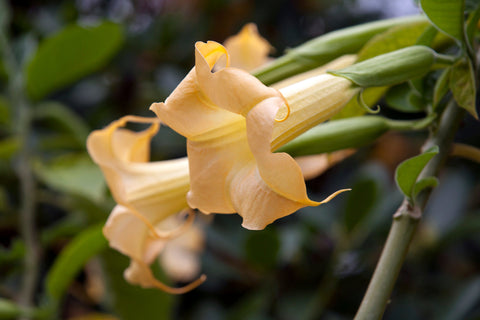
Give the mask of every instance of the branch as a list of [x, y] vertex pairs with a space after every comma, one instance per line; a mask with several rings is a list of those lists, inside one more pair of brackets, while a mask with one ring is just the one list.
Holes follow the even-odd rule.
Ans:
[[[425, 207], [432, 190], [423, 193], [420, 198], [417, 206], [413, 207], [409, 205], [407, 200], [405, 200], [395, 214], [391, 228], [384, 248], [365, 295], [354, 320], [373, 320], [381, 318], [390, 299], [391, 294], [415, 231], [421, 217], [422, 212]], [[438, 145], [440, 150], [439, 154], [430, 161], [420, 175], [419, 179], [431, 176], [436, 176], [443, 165], [449, 153], [452, 142], [459, 123], [463, 117], [464, 111], [451, 101], [443, 114], [437, 131], [430, 135], [423, 147], [424, 151], [434, 145]]]

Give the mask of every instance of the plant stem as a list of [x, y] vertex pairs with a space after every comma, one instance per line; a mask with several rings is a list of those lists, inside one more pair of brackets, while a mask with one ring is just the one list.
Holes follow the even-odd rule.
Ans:
[[38, 279], [38, 265], [40, 254], [37, 232], [35, 226], [35, 213], [36, 199], [35, 188], [36, 184], [30, 163], [31, 155], [29, 143], [29, 138], [31, 131], [31, 110], [24, 93], [22, 70], [15, 58], [7, 36], [3, 29], [0, 32], [0, 46], [5, 67], [9, 78], [8, 91], [11, 105], [15, 107], [15, 130], [20, 142], [20, 149], [17, 155], [16, 163], [14, 167], [20, 182], [20, 196], [21, 202], [19, 216], [20, 234], [25, 243], [24, 266], [22, 286], [18, 299], [19, 304], [23, 307], [28, 308], [33, 306], [34, 295]]
[[[365, 295], [354, 320], [372, 320], [381, 319], [387, 305], [390, 300], [391, 293], [403, 263], [416, 228], [420, 220], [422, 211], [426, 204], [432, 190], [429, 190], [421, 195], [417, 205], [413, 207], [405, 200], [394, 216], [393, 222], [384, 248]], [[464, 111], [451, 101], [443, 114], [438, 128], [427, 140], [423, 147], [424, 151], [434, 145], [438, 145], [440, 150], [439, 154], [430, 161], [420, 175], [419, 179], [430, 176], [435, 176], [443, 165], [448, 155], [455, 133], [460, 121], [464, 115]]]

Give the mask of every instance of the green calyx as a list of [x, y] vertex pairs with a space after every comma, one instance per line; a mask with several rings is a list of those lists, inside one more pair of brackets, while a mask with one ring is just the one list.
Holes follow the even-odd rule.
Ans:
[[[437, 53], [429, 47], [423, 46], [413, 46], [383, 54], [375, 57], [355, 64], [349, 67], [339, 70], [328, 72], [331, 74], [349, 79], [354, 83], [362, 88], [388, 86], [395, 85], [413, 79], [418, 78], [428, 73], [437, 61]], [[442, 62], [445, 60], [442, 55]]]
[[[437, 61], [438, 54], [429, 47], [416, 45], [405, 48], [381, 55], [375, 57], [358, 63], [344, 69], [328, 72], [334, 75], [343, 77], [350, 80], [357, 85], [364, 88], [369, 87], [391, 86], [413, 79], [421, 77], [430, 71]], [[441, 58], [442, 62], [446, 59]]]

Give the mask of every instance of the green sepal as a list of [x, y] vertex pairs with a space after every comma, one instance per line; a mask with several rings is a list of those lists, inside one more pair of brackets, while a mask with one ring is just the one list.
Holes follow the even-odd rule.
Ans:
[[438, 146], [434, 146], [423, 153], [417, 156], [411, 158], [404, 161], [397, 167], [395, 175], [395, 179], [398, 187], [411, 204], [414, 204], [416, 195], [415, 191], [418, 190], [418, 192], [428, 185], [424, 182], [419, 181], [420, 185], [416, 187], [418, 178], [420, 174], [424, 168], [433, 157], [438, 154], [439, 150]]
[[341, 76], [350, 80], [357, 85], [361, 87], [375, 87], [395, 85], [403, 82], [423, 76], [428, 72], [434, 64], [436, 59], [436, 53], [432, 49], [425, 46], [412, 46], [404, 48], [369, 59], [340, 70], [330, 71], [328, 72], [334, 75]]

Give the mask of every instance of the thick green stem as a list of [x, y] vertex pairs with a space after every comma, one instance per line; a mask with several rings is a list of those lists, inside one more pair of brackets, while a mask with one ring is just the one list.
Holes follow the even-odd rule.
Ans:
[[[420, 220], [421, 212], [425, 206], [430, 195], [430, 191], [424, 193], [419, 201], [417, 206], [413, 207], [405, 200], [394, 216], [393, 222], [384, 248], [365, 295], [358, 311], [355, 317], [356, 320], [376, 320], [381, 318], [390, 299], [391, 293], [403, 263], [416, 228]], [[438, 145], [440, 150], [439, 154], [430, 161], [423, 171], [419, 178], [437, 175], [445, 160], [448, 155], [453, 138], [459, 123], [465, 113], [452, 101], [447, 107], [440, 121], [439, 127], [424, 144], [423, 148], [426, 149], [434, 145]]]

